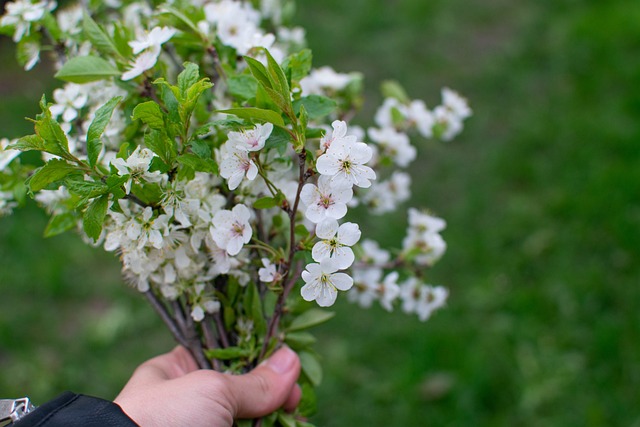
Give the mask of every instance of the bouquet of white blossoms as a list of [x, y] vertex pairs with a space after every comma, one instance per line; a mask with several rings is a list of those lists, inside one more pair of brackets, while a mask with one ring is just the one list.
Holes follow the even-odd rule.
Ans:
[[[321, 370], [308, 329], [329, 319], [333, 315], [317, 307], [332, 306], [340, 292], [365, 308], [377, 301], [390, 312], [396, 304], [425, 320], [447, 300], [447, 289], [425, 283], [423, 272], [443, 255], [446, 245], [440, 234], [446, 222], [416, 208], [408, 211], [409, 226], [401, 248], [392, 252], [363, 237], [359, 225], [346, 219], [351, 207], [363, 206], [376, 215], [392, 211], [410, 198], [410, 176], [404, 171], [417, 155], [408, 135], [449, 140], [462, 130], [463, 122], [471, 113], [466, 101], [450, 89], [442, 89], [442, 104], [429, 110], [423, 101], [409, 99], [398, 83], [383, 84], [384, 101], [375, 115], [375, 126], [365, 129], [349, 123], [362, 102], [360, 73], [339, 73], [328, 67], [312, 68], [312, 53], [304, 47], [304, 29], [289, 26], [294, 4], [285, 0], [240, 1], [228, 0], [155, 1], [89, 0], [58, 7], [55, 1], [18, 0], [7, 3], [0, 29], [17, 43], [17, 58], [27, 71], [39, 62], [41, 52], [50, 51], [62, 87], [54, 90], [51, 101], [42, 97], [32, 136], [0, 141], [0, 213], [7, 214], [31, 195], [50, 215], [45, 237], [76, 229], [88, 244], [101, 246], [121, 257], [123, 277], [149, 299], [178, 342], [190, 351], [201, 367], [234, 373], [247, 372], [285, 343], [298, 352], [302, 362], [302, 402], [294, 414], [275, 413], [255, 424], [301, 426], [314, 409], [314, 388], [321, 380]], [[41, 151], [41, 164], [20, 160], [24, 151]]]

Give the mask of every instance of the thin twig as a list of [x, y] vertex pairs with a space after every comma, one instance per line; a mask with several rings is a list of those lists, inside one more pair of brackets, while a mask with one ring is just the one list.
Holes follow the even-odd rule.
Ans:
[[146, 297], [156, 311], [167, 326], [178, 343], [184, 347], [189, 349], [189, 345], [183, 333], [173, 319], [162, 302], [158, 298], [152, 290], [149, 290], [144, 293]]
[[[209, 349], [215, 349], [219, 347], [212, 327], [212, 322], [214, 321], [211, 315], [206, 315], [201, 324], [204, 334], [206, 347]], [[221, 372], [221, 365], [218, 359], [213, 358], [212, 362], [215, 370]]]

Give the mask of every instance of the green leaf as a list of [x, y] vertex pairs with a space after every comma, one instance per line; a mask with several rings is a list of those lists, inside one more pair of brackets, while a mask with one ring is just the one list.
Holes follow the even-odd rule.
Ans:
[[262, 303], [262, 299], [256, 285], [252, 282], [249, 286], [253, 288], [251, 303], [251, 317], [254, 323], [255, 329], [258, 335], [262, 336], [266, 334], [266, 330], [267, 326], [264, 314]]
[[219, 110], [218, 112], [226, 114], [231, 114], [239, 117], [244, 119], [253, 120], [260, 122], [268, 122], [272, 123], [277, 126], [284, 127], [284, 121], [281, 116], [281, 115], [271, 110], [267, 110], [249, 107], [250, 108], [236, 108], [224, 110]]
[[317, 398], [316, 393], [312, 385], [306, 382], [301, 385], [302, 395], [297, 409], [301, 416], [305, 417], [309, 417], [313, 415], [317, 412]]
[[189, 145], [191, 151], [199, 157], [205, 159], [211, 159], [212, 155], [212, 151], [211, 148], [207, 142], [203, 140], [196, 139], [192, 141]]
[[198, 28], [190, 18], [177, 9], [166, 4], [165, 4], [160, 7], [160, 13], [167, 13], [173, 15], [189, 27], [193, 32], [197, 34], [202, 38], [204, 37]]
[[228, 79], [227, 82], [230, 94], [236, 98], [243, 100], [247, 100], [252, 98], [256, 96], [257, 86], [258, 88], [258, 83], [255, 77], [249, 75], [243, 74], [244, 75], [233, 76]]
[[286, 343], [295, 350], [301, 350], [309, 347], [313, 345], [317, 341], [315, 337], [311, 334], [307, 332], [292, 332], [286, 334], [285, 339], [285, 343]]
[[302, 50], [293, 54], [288, 57], [283, 65], [283, 67], [291, 70], [291, 77], [292, 81], [299, 81], [308, 75], [312, 67], [312, 54], [311, 50], [307, 49]]
[[81, 173], [81, 171], [75, 166], [66, 162], [66, 161], [58, 159], [53, 159], [37, 170], [28, 180], [27, 184], [31, 192], [33, 193], [41, 190], [50, 184], [61, 180], [72, 173]]
[[308, 229], [306, 228], [304, 224], [297, 224], [294, 229], [295, 234], [302, 237], [306, 237], [310, 234]]
[[250, 72], [256, 79], [260, 83], [266, 88], [270, 88], [272, 87], [268, 71], [262, 63], [255, 59], [250, 57], [244, 57], [245, 60], [249, 67]]
[[314, 308], [306, 311], [292, 321], [287, 330], [289, 332], [297, 331], [309, 328], [323, 323], [329, 320], [335, 316], [334, 312], [327, 311], [319, 309]]
[[273, 89], [280, 93], [285, 98], [290, 101], [290, 90], [289, 86], [288, 81], [284, 72], [280, 66], [270, 53], [269, 51], [265, 49], [265, 53], [267, 57], [268, 70], [270, 77], [271, 82]]
[[394, 98], [398, 100], [402, 104], [407, 104], [411, 102], [411, 101], [403, 87], [396, 81], [391, 80], [387, 80], [382, 83], [381, 88], [382, 95], [386, 98]]
[[14, 143], [7, 146], [7, 149], [11, 149], [23, 151], [29, 151], [33, 150], [46, 151], [45, 142], [39, 135], [31, 135], [25, 136], [19, 139]]
[[195, 155], [191, 154], [183, 154], [175, 159], [181, 164], [187, 166], [191, 168], [195, 171], [212, 173], [218, 175], [218, 169], [217, 165], [213, 159], [204, 159]]
[[89, 127], [87, 135], [87, 148], [88, 160], [91, 167], [95, 166], [98, 157], [102, 148], [101, 137], [105, 130], [112, 116], [114, 110], [118, 104], [122, 99], [122, 97], [114, 97], [98, 109], [92, 122]]
[[99, 57], [91, 56], [81, 56], [72, 58], [64, 64], [62, 68], [56, 73], [54, 77], [67, 82], [77, 83], [81, 84], [95, 81], [104, 80], [116, 76], [120, 76], [121, 72], [106, 60]]
[[291, 141], [291, 136], [288, 131], [282, 128], [275, 127], [267, 140], [265, 144], [265, 150], [276, 149], [280, 154], [284, 154], [288, 146]]
[[271, 197], [264, 197], [259, 199], [254, 202], [252, 207], [255, 209], [265, 209], [272, 208], [276, 206], [277, 206], [277, 201], [275, 198]]
[[109, 186], [102, 182], [68, 179], [67, 178], [65, 185], [70, 193], [78, 195], [84, 198], [90, 199], [106, 194], [109, 190]]
[[105, 195], [93, 200], [86, 209], [83, 216], [83, 227], [86, 234], [96, 242], [100, 236], [106, 215], [108, 206], [109, 195]]
[[322, 373], [322, 368], [317, 355], [309, 352], [304, 351], [299, 353], [299, 356], [302, 367], [302, 370], [306, 376], [313, 385], [317, 387], [322, 381], [323, 374]]
[[199, 67], [194, 63], [186, 62], [183, 64], [185, 68], [178, 76], [178, 87], [184, 100], [188, 89], [198, 82], [199, 76]]
[[167, 165], [171, 166], [173, 163], [177, 155], [177, 149], [175, 141], [167, 137], [163, 132], [156, 130], [152, 130], [144, 136], [144, 142], [147, 147], [161, 158]]
[[44, 237], [47, 238], [55, 236], [74, 228], [77, 222], [77, 218], [72, 212], [66, 212], [58, 215], [52, 216], [47, 225], [44, 232]]
[[85, 11], [83, 15], [83, 29], [84, 35], [99, 52], [109, 55], [114, 54], [119, 55], [119, 52], [110, 36], [97, 24], [89, 14]]
[[296, 421], [293, 415], [282, 412], [278, 413], [278, 421], [281, 423], [282, 427], [296, 427]]
[[238, 347], [226, 347], [228, 348], [212, 349], [205, 350], [205, 353], [209, 359], [229, 360], [248, 357], [252, 354], [250, 350]]
[[146, 124], [152, 129], [157, 130], [164, 130], [165, 126], [164, 115], [158, 104], [153, 101], [147, 101], [136, 106], [133, 111], [132, 119], [135, 120], [139, 119]]
[[310, 95], [294, 101], [294, 110], [297, 115], [300, 112], [303, 105], [310, 119], [315, 120], [323, 117], [333, 112], [337, 108], [337, 104], [333, 99], [318, 95]]

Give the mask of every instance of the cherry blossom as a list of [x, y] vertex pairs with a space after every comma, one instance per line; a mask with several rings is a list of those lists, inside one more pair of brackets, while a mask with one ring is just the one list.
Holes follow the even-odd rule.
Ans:
[[348, 275], [344, 273], [337, 273], [338, 269], [337, 265], [330, 259], [326, 258], [318, 263], [308, 264], [301, 275], [305, 283], [301, 290], [302, 297], [307, 301], [316, 301], [320, 307], [327, 307], [333, 305], [337, 297], [337, 290], [345, 291], [349, 290], [353, 285], [353, 279]]
[[338, 269], [345, 269], [351, 266], [355, 260], [355, 256], [351, 246], [357, 243], [361, 236], [361, 232], [358, 225], [354, 223], [348, 222], [338, 226], [337, 221], [328, 220], [318, 225], [316, 233], [319, 238], [323, 239], [315, 244], [312, 250], [312, 256], [315, 261], [319, 262], [324, 259], [328, 258], [335, 262]]
[[318, 180], [318, 185], [310, 184], [305, 184], [300, 195], [300, 199], [306, 206], [305, 217], [314, 223], [319, 223], [327, 219], [339, 219], [344, 217], [347, 212], [347, 203], [353, 198], [353, 192], [350, 187], [336, 188], [332, 187], [330, 178], [326, 176], [320, 176]]
[[244, 245], [250, 241], [252, 236], [252, 229], [249, 221], [251, 214], [248, 208], [242, 204], [238, 204], [231, 210], [222, 210], [217, 212], [214, 217], [210, 231], [212, 237], [215, 242], [221, 249], [225, 249], [229, 255], [233, 256], [238, 254]]

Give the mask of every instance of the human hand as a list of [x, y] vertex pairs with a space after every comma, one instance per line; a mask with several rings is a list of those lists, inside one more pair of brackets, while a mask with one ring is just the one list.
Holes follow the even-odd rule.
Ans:
[[297, 406], [302, 392], [296, 382], [300, 372], [300, 362], [295, 352], [287, 347], [282, 348], [255, 369], [245, 375], [231, 375], [209, 370], [199, 369], [189, 352], [183, 347], [176, 347], [173, 351], [149, 360], [138, 367], [115, 401], [130, 418], [143, 427], [180, 426], [232, 427], [234, 419], [255, 418], [267, 415], [282, 407], [291, 411]]

